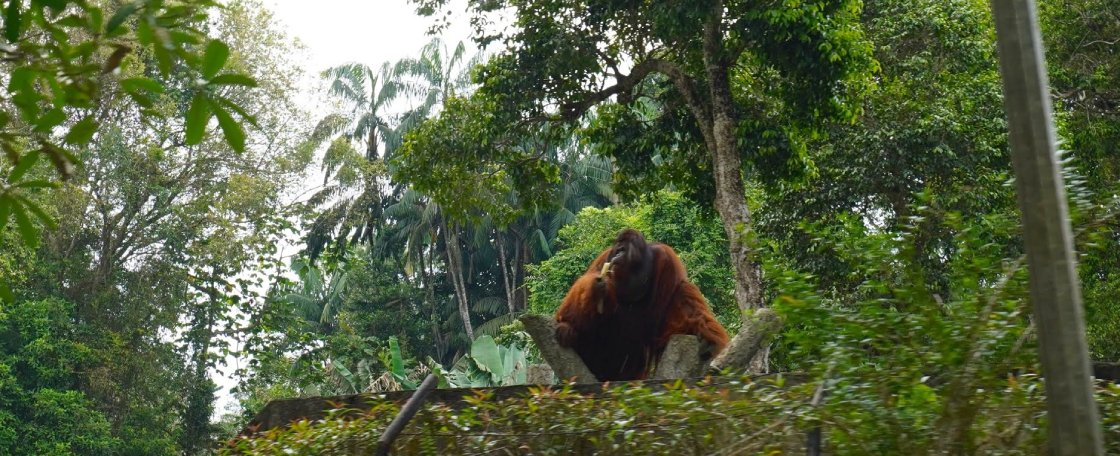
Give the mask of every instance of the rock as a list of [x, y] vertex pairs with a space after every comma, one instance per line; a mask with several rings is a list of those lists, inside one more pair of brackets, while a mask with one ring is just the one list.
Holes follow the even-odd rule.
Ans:
[[533, 314], [527, 314], [520, 317], [520, 321], [524, 324], [525, 329], [534, 340], [540, 350], [542, 356], [561, 381], [572, 381], [576, 383], [594, 383], [599, 382], [586, 366], [577, 353], [570, 349], [561, 347], [555, 339], [555, 320], [549, 316]]
[[527, 367], [526, 376], [526, 383], [532, 385], [547, 385], [555, 383], [555, 374], [552, 368], [547, 364], [532, 364]]
[[691, 335], [678, 334], [671, 337], [657, 365], [652, 378], [659, 380], [677, 379], [697, 377], [703, 374], [700, 358], [700, 342], [698, 337]]

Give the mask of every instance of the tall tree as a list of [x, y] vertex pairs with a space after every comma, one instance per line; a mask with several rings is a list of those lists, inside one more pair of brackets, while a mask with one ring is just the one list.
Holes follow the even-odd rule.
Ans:
[[[387, 226], [379, 238], [379, 249], [401, 249], [396, 255], [404, 256], [401, 269], [405, 277], [414, 277], [415, 284], [423, 290], [424, 308], [427, 312], [428, 323], [433, 337], [432, 342], [437, 359], [443, 359], [442, 355], [448, 352], [452, 341], [452, 336], [443, 331], [442, 305], [436, 295], [436, 289], [441, 278], [438, 269], [437, 264], [442, 255], [439, 248], [440, 231], [442, 226], [440, 208], [425, 195], [410, 188], [405, 188], [395, 202], [386, 208]], [[386, 257], [394, 253], [381, 252]]]
[[[210, 119], [216, 117], [229, 145], [239, 152], [244, 149], [244, 130], [238, 119], [252, 124], [253, 120], [245, 108], [215, 93], [226, 85], [252, 86], [256, 83], [246, 75], [223, 71], [229, 56], [229, 45], [206, 36], [205, 24], [216, 2], [199, 0], [179, 5], [164, 5], [161, 1], [122, 4], [101, 1], [67, 0], [28, 3], [13, 0], [6, 2], [0, 32], [7, 43], [2, 51], [4, 73], [11, 75], [0, 97], [0, 147], [12, 169], [5, 173], [7, 184], [0, 188], [0, 229], [13, 218], [25, 242], [36, 244], [40, 229], [31, 216], [51, 227], [55, 220], [25, 192], [58, 185], [47, 177], [35, 180], [22, 179], [41, 157], [49, 158], [62, 181], [71, 178], [81, 164], [78, 155], [99, 133], [104, 113], [98, 111], [108, 98], [125, 97], [144, 108], [135, 114], [145, 120], [184, 119], [186, 145], [200, 144]], [[154, 109], [152, 99], [167, 90], [185, 89], [191, 109], [178, 111]], [[115, 78], [114, 71], [136, 58], [150, 60], [152, 74]], [[194, 80], [176, 87], [165, 86], [160, 79], [186, 72], [194, 73]], [[121, 91], [106, 92], [103, 78], [116, 79]], [[0, 298], [10, 298], [6, 285], [0, 285]]]
[[403, 115], [398, 131], [406, 132], [441, 108], [447, 102], [448, 98], [468, 93], [472, 90], [471, 72], [482, 60], [481, 53], [467, 59], [465, 43], [461, 41], [451, 50], [442, 39], [436, 37], [423, 47], [418, 58], [406, 58], [397, 63], [396, 72], [401, 78], [402, 91], [412, 97], [418, 97], [421, 103]]
[[[758, 267], [752, 256], [750, 236], [752, 217], [745, 200], [743, 179], [744, 161], [774, 160], [774, 147], [763, 140], [775, 135], [794, 143], [812, 122], [795, 122], [801, 119], [815, 120], [834, 114], [851, 120], [856, 112], [839, 102], [860, 89], [871, 64], [870, 47], [864, 42], [858, 24], [860, 2], [845, 0], [802, 3], [767, 3], [716, 0], [685, 3], [671, 1], [634, 4], [612, 1], [474, 1], [468, 2], [476, 15], [474, 24], [489, 24], [488, 14], [513, 13], [513, 26], [508, 33], [477, 29], [476, 38], [483, 44], [500, 41], [506, 50], [491, 60], [481, 73], [480, 103], [507, 114], [495, 115], [505, 126], [527, 121], [577, 122], [593, 108], [615, 102], [627, 108], [647, 97], [661, 102], [663, 116], [683, 118], [692, 134], [677, 130], [678, 153], [692, 152], [702, 181], [711, 181], [713, 205], [722, 218], [737, 279], [736, 297], [742, 310], [761, 305]], [[640, 119], [629, 117], [628, 110], [603, 110], [599, 114], [611, 116], [617, 127], [635, 128]], [[612, 151], [636, 149], [647, 169], [653, 155], [649, 143], [618, 144]], [[509, 167], [535, 157], [535, 149], [527, 148], [502, 160]], [[416, 0], [422, 12], [431, 13], [444, 5], [445, 0]], [[523, 173], [521, 185], [533, 186], [534, 173]]]
[[[968, 0], [940, 1], [869, 0], [864, 3], [863, 23], [868, 37], [876, 43], [875, 58], [882, 66], [875, 89], [862, 100], [864, 106], [859, 123], [830, 126], [828, 135], [811, 143], [816, 172], [795, 184], [760, 193], [760, 231], [783, 246], [781, 253], [805, 270], [817, 275], [821, 284], [845, 293], [858, 287], [849, 265], [836, 259], [836, 253], [821, 236], [808, 232], [803, 222], [832, 227], [844, 226], [844, 213], [854, 212], [879, 229], [901, 230], [913, 223], [914, 207], [927, 206], [936, 209], [922, 214], [921, 229], [911, 239], [927, 271], [926, 279], [947, 297], [949, 255], [956, 250], [955, 230], [945, 218], [948, 213], [987, 214], [1013, 209], [1015, 199], [1005, 186], [1011, 172], [989, 6]], [[1012, 255], [1018, 251], [1010, 238], [995, 239]]]
[[[15, 298], [11, 309], [35, 308], [49, 301], [51, 315], [64, 315], [70, 329], [57, 331], [50, 337], [63, 339], [89, 358], [81, 364], [61, 364], [54, 374], [66, 380], [61, 405], [89, 403], [104, 418], [113, 441], [108, 449], [85, 449], [77, 444], [52, 450], [81, 453], [134, 454], [202, 453], [214, 442], [210, 419], [216, 391], [210, 378], [238, 325], [234, 312], [248, 308], [263, 274], [256, 268], [272, 264], [273, 245], [287, 224], [282, 215], [281, 193], [291, 186], [307, 161], [296, 146], [305, 129], [290, 97], [300, 69], [286, 58], [293, 43], [268, 25], [271, 18], [255, 1], [239, 1], [230, 3], [206, 23], [211, 33], [224, 35], [233, 46], [214, 45], [216, 71], [230, 67], [259, 78], [256, 90], [245, 86], [246, 76], [223, 73], [240, 84], [198, 85], [200, 74], [187, 65], [162, 74], [160, 57], [144, 54], [118, 62], [117, 74], [99, 79], [101, 96], [89, 111], [100, 127], [76, 157], [83, 164], [53, 198], [36, 200], [59, 221], [56, 229], [46, 231], [25, 266], [27, 273], [13, 283]], [[127, 81], [149, 80], [165, 88], [137, 103]], [[154, 122], [142, 113], [150, 110], [172, 120], [204, 108], [201, 130], [190, 122]], [[228, 111], [235, 107], [255, 113], [252, 128], [232, 127]], [[226, 134], [226, 142], [205, 134], [207, 118], [213, 115]], [[50, 173], [43, 165], [26, 171], [40, 178]], [[93, 431], [101, 429], [95, 414], [87, 420]], [[241, 155], [227, 141], [236, 136]], [[205, 91], [205, 102], [197, 102], [196, 91]], [[4, 242], [0, 248], [6, 258], [11, 244]]]
[[[449, 50], [440, 38], [435, 38], [421, 49], [420, 57], [415, 59], [405, 59], [398, 63], [397, 70], [402, 77], [407, 75], [415, 79], [405, 86], [410, 93], [420, 97], [422, 101], [418, 106], [404, 115], [400, 127], [401, 132], [407, 131], [439, 109], [456, 93], [470, 91], [469, 71], [478, 63], [479, 56], [464, 61], [466, 50], [464, 43], [460, 41], [453, 50]], [[464, 273], [463, 258], [460, 245], [462, 226], [444, 217], [439, 217], [439, 231], [444, 237], [447, 270], [454, 289], [465, 331], [469, 340], [474, 340], [474, 330], [470, 320], [470, 303]]]
[[[386, 111], [389, 104], [400, 95], [400, 84], [397, 80], [397, 75], [389, 63], [385, 62], [377, 69], [361, 63], [349, 63], [330, 68], [322, 72], [322, 77], [329, 80], [329, 93], [341, 102], [343, 112], [331, 114], [320, 120], [307, 145], [313, 149], [325, 142], [330, 142], [323, 158], [324, 187], [307, 201], [310, 206], [329, 205], [314, 220], [307, 236], [307, 246], [313, 260], [331, 242], [372, 242], [383, 216], [383, 190], [381, 186], [386, 172], [380, 147], [385, 143], [399, 143]], [[355, 143], [363, 147], [362, 153], [355, 149]]]

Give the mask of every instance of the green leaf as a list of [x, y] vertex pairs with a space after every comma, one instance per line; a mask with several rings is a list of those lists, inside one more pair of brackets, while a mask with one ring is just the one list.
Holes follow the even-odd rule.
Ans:
[[45, 225], [51, 229], [57, 228], [57, 223], [55, 219], [48, 214], [46, 212], [39, 204], [24, 196], [20, 195], [16, 195], [19, 201]]
[[396, 336], [390, 336], [389, 341], [391, 360], [392, 365], [391, 370], [394, 375], [404, 376], [405, 374], [403, 363], [401, 350]]
[[122, 88], [129, 91], [137, 91], [142, 90], [154, 93], [163, 93], [165, 89], [163, 85], [152, 79], [144, 77], [136, 77], [120, 80], [119, 83]]
[[41, 155], [40, 151], [36, 150], [28, 153], [21, 157], [17, 164], [9, 174], [8, 181], [11, 183], [17, 182], [39, 159]]
[[12, 208], [12, 212], [16, 221], [17, 227], [25, 245], [33, 249], [38, 246], [40, 229], [31, 221], [25, 209], [16, 203]]
[[39, 118], [37, 122], [36, 121], [34, 131], [42, 133], [47, 133], [53, 128], [66, 120], [66, 114], [62, 109], [56, 108], [48, 111]]
[[58, 188], [58, 183], [53, 181], [45, 180], [32, 180], [30, 181], [26, 181], [20, 182], [14, 185], [14, 187], [23, 188]]
[[333, 367], [335, 368], [350, 385], [353, 391], [356, 393], [360, 390], [356, 382], [356, 379], [352, 372], [336, 359], [331, 361]]
[[219, 125], [223, 132], [227, 142], [235, 151], [239, 153], [245, 151], [246, 141], [246, 136], [240, 124], [226, 111], [215, 106], [214, 113], [218, 120]]
[[70, 28], [88, 27], [88, 22], [85, 18], [76, 14], [70, 14], [57, 21], [56, 24], [62, 26]]
[[259, 128], [259, 125], [256, 120], [255, 116], [251, 115], [240, 106], [232, 101], [222, 97], [216, 97], [216, 100], [222, 105], [228, 108], [239, 115], [243, 121], [255, 127]]
[[154, 104], [151, 98], [144, 94], [139, 92], [127, 91], [131, 97], [133, 101], [143, 108], [152, 108]]
[[20, 8], [21, 1], [14, 0], [10, 0], [4, 14], [4, 33], [5, 37], [8, 41], [13, 43], [19, 40], [21, 24], [22, 20]]
[[106, 25], [106, 33], [111, 34], [130, 16], [138, 10], [140, 6], [140, 2], [133, 2], [124, 5], [114, 13]]
[[155, 41], [151, 25], [146, 21], [139, 21], [134, 32], [136, 40], [142, 45], [145, 46], [151, 45]]
[[210, 79], [209, 83], [213, 85], [237, 85], [249, 87], [257, 87], [257, 83], [255, 79], [241, 74], [223, 74]]
[[181, 45], [188, 44], [193, 46], [198, 45], [201, 41], [196, 34], [185, 31], [170, 29], [168, 33], [172, 40], [173, 41]]
[[0, 283], [0, 302], [4, 302], [13, 303], [15, 299], [14, 295], [6, 283]]
[[504, 364], [503, 366], [498, 346], [492, 337], [488, 335], [484, 335], [477, 338], [471, 346], [471, 356], [481, 369], [493, 374], [494, 378], [500, 379], [506, 375]]
[[12, 208], [15, 203], [14, 198], [9, 194], [0, 194], [0, 233], [2, 233], [8, 222]]
[[104, 20], [102, 8], [90, 5], [86, 7], [86, 11], [88, 15], [89, 23], [91, 30], [100, 30], [103, 20]]
[[228, 59], [229, 55], [229, 49], [227, 45], [219, 40], [210, 40], [205, 51], [203, 65], [203, 77], [207, 79], [213, 78], [223, 67]]
[[92, 116], [87, 116], [72, 126], [64, 139], [65, 142], [75, 145], [83, 145], [89, 142], [96, 131], [97, 125]]
[[148, 95], [151, 93], [163, 93], [165, 89], [163, 85], [151, 79], [142, 77], [130, 78], [119, 81], [122, 89], [129, 94], [133, 101], [142, 107], [149, 108], [153, 106], [152, 98]]
[[163, 75], [170, 75], [172, 64], [172, 56], [171, 52], [172, 46], [166, 33], [165, 29], [160, 28], [153, 30], [154, 43], [152, 49], [157, 61], [157, 65]]
[[190, 108], [188, 109], [185, 128], [186, 144], [193, 145], [201, 143], [205, 133], [207, 124], [210, 116], [210, 107], [208, 101], [205, 96], [201, 94], [197, 94], [192, 101]]

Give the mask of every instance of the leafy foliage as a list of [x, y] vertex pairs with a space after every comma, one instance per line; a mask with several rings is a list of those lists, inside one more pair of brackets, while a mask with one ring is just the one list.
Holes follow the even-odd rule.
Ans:
[[[292, 140], [302, 128], [290, 97], [299, 71], [286, 58], [290, 40], [268, 26], [271, 17], [252, 2], [229, 2], [221, 8], [206, 2], [167, 4], [157, 1], [128, 2], [106, 23], [99, 2], [8, 2], [8, 12], [26, 7], [50, 20], [11, 45], [22, 53], [0, 65], [29, 73], [37, 95], [30, 106], [2, 103], [5, 109], [60, 109], [73, 118], [60, 125], [92, 119], [91, 134], [80, 143], [68, 143], [64, 166], [44, 149], [62, 130], [35, 132], [23, 120], [4, 126], [4, 133], [32, 139], [24, 156], [52, 158], [55, 170], [32, 158], [17, 165], [21, 178], [53, 182], [64, 167], [69, 179], [53, 191], [18, 194], [39, 206], [54, 225], [36, 223], [31, 244], [18, 242], [30, 232], [10, 223], [0, 234], [0, 257], [22, 260], [17, 272], [0, 266], [10, 293], [0, 313], [15, 315], [38, 311], [58, 323], [27, 336], [53, 352], [37, 354], [16, 350], [26, 341], [12, 337], [17, 379], [28, 360], [58, 363], [48, 379], [19, 379], [28, 391], [41, 391], [34, 409], [25, 402], [12, 412], [21, 420], [47, 430], [25, 429], [36, 434], [17, 454], [201, 454], [213, 446], [215, 430], [210, 422], [217, 389], [210, 377], [232, 350], [240, 327], [275, 267], [276, 242], [290, 226], [280, 198], [306, 162]], [[73, 75], [55, 71], [54, 44], [67, 52]], [[204, 133], [213, 116], [226, 134], [225, 142]], [[72, 93], [62, 85], [73, 83], [90, 92]], [[24, 97], [14, 85], [6, 93]], [[208, 37], [222, 35], [221, 43]]]
[[739, 314], [733, 293], [734, 288], [722, 227], [713, 215], [701, 210], [678, 193], [663, 191], [654, 194], [638, 203], [604, 209], [587, 208], [580, 212], [572, 222], [560, 230], [556, 254], [550, 258], [532, 266], [527, 284], [530, 291], [529, 307], [532, 312], [550, 314], [556, 310], [576, 278], [585, 272], [592, 260], [625, 228], [636, 228], [652, 241], [665, 243], [676, 250], [685, 264], [689, 277], [702, 291], [720, 320], [733, 330], [739, 325]]
[[[92, 368], [98, 364], [100, 354], [89, 346], [71, 339], [76, 329], [70, 319], [72, 306], [62, 301], [51, 299], [27, 303], [15, 308], [0, 308], [0, 332], [3, 336], [0, 346], [0, 417], [0, 450], [9, 454], [50, 454], [105, 453], [119, 446], [120, 442], [111, 434], [109, 420], [84, 393], [71, 389], [70, 380], [79, 371]], [[170, 441], [152, 442], [170, 450]]]
[[864, 101], [863, 115], [860, 123], [834, 126], [826, 138], [813, 142], [815, 173], [797, 185], [760, 193], [763, 208], [758, 212], [762, 237], [781, 244], [782, 252], [801, 268], [818, 276], [821, 288], [847, 292], [854, 284], [845, 277], [851, 271], [824, 245], [800, 227], [805, 222], [838, 226], [845, 222], [839, 214], [855, 212], [880, 229], [892, 230], [909, 222], [914, 206], [930, 206], [939, 210], [923, 214], [921, 233], [913, 238], [932, 283], [944, 283], [946, 273], [938, 266], [947, 252], [952, 252], [954, 232], [939, 215], [946, 211], [977, 215], [1015, 209], [1013, 195], [1005, 184], [1010, 177], [1010, 165], [988, 5], [970, 1], [948, 2], [906, 2], [880, 0], [865, 2], [865, 22], [869, 38], [879, 43], [874, 54], [881, 66], [878, 85]]
[[441, 379], [440, 386], [456, 388], [476, 388], [525, 384], [528, 364], [528, 352], [524, 347], [500, 345], [489, 335], [482, 335], [473, 341], [470, 354], [459, 359], [449, 371], [442, 371], [437, 365], [435, 371], [440, 374]]
[[1008, 394], [1040, 395], [1034, 390], [1017, 390], [1031, 381], [1007, 377], [1014, 372], [1033, 371], [1037, 362], [1026, 301], [1026, 272], [1021, 259], [1003, 259], [1000, 245], [988, 242], [989, 229], [1015, 230], [1015, 218], [986, 218], [971, 223], [949, 213], [946, 218], [957, 230], [954, 253], [946, 260], [950, 278], [948, 288], [928, 282], [912, 240], [920, 234], [917, 220], [900, 232], [869, 233], [858, 218], [850, 217], [842, 230], [822, 233], [825, 243], [833, 244], [858, 284], [851, 294], [820, 295], [806, 278], [776, 269], [780, 294], [774, 305], [790, 327], [782, 337], [790, 349], [787, 355], [792, 368], [809, 368], [830, 381], [830, 398], [824, 408], [846, 424], [838, 437], [852, 445], [865, 445], [874, 452], [911, 453], [933, 449], [972, 452], [1000, 443], [983, 440], [995, 437], [978, 431], [979, 416], [1018, 413], [1007, 397], [986, 393], [1007, 389]]
[[[546, 132], [525, 128], [517, 128], [507, 119], [502, 119], [493, 101], [478, 95], [467, 98], [450, 98], [436, 118], [422, 123], [407, 136], [395, 165], [394, 178], [411, 183], [416, 189], [429, 195], [439, 203], [448, 216], [459, 220], [476, 221], [484, 214], [500, 225], [508, 224], [524, 211], [537, 209], [548, 205], [554, 187], [560, 180], [555, 154], [557, 140]], [[463, 183], [472, 182], [473, 191], [468, 192], [448, 183]], [[507, 197], [512, 192], [514, 205]]]
[[[669, 451], [708, 455], [724, 447], [759, 452], [796, 448], [797, 425], [807, 409], [786, 409], [781, 399], [809, 394], [802, 388], [789, 392], [746, 381], [733, 382], [706, 388], [689, 388], [679, 384], [662, 391], [654, 391], [638, 386], [616, 386], [595, 395], [582, 395], [563, 387], [535, 390], [522, 397], [494, 400], [485, 392], [465, 396], [463, 407], [459, 409], [439, 404], [427, 404], [408, 426], [394, 447], [394, 454], [468, 454], [478, 451], [504, 451], [549, 454], [592, 451], [602, 454], [662, 454]], [[396, 409], [392, 404], [374, 403], [368, 412], [344, 419], [344, 412], [319, 423], [301, 422], [286, 430], [277, 430], [253, 439], [242, 439], [233, 443], [225, 454], [282, 454], [287, 451], [327, 454], [355, 454], [370, 449]], [[768, 419], [786, 416], [775, 424]]]
[[[0, 96], [0, 146], [12, 168], [6, 172], [6, 181], [0, 188], [0, 228], [13, 218], [25, 242], [33, 246], [39, 239], [40, 230], [31, 217], [51, 228], [56, 224], [47, 211], [25, 193], [36, 189], [58, 187], [54, 179], [23, 179], [41, 157], [48, 157], [63, 180], [73, 177], [81, 161], [77, 153], [103, 131], [103, 118], [96, 113], [108, 100], [100, 77], [112, 75], [121, 94], [139, 107], [139, 114], [149, 122], [184, 114], [157, 109], [155, 100], [169, 90], [190, 92], [184, 118], [184, 144], [197, 145], [203, 140], [209, 120], [215, 116], [228, 144], [238, 152], [245, 151], [246, 137], [241, 122], [256, 123], [255, 117], [223, 92], [229, 86], [256, 87], [256, 80], [243, 73], [223, 72], [229, 58], [229, 45], [208, 37], [203, 25], [217, 3], [207, 0], [168, 4], [161, 0], [144, 0], [126, 3], [108, 11], [103, 3], [84, 0], [32, 1], [28, 3], [12, 0], [5, 5], [2, 33], [8, 44], [1, 49], [6, 73], [11, 75], [4, 94]], [[127, 69], [137, 63], [138, 58], [155, 59], [151, 74], [131, 74]], [[170, 80], [187, 72], [191, 79]]]
[[[988, 5], [974, 0], [757, 2], [468, 0], [476, 42], [504, 44], [489, 62], [435, 39], [413, 57], [376, 66], [342, 63], [321, 73], [340, 109], [311, 125], [292, 99], [301, 73], [292, 56], [295, 48], [255, 1], [10, 0], [0, 3], [0, 67], [7, 78], [0, 99], [0, 347], [0, 454], [203, 454], [271, 399], [413, 388], [431, 370], [448, 386], [483, 387], [518, 383], [535, 354], [514, 319], [525, 310], [550, 314], [585, 265], [625, 226], [675, 247], [721, 320], [734, 330], [746, 282], [761, 276], [763, 295], [786, 319], [771, 358], [773, 368], [809, 371], [811, 382], [779, 387], [720, 377], [708, 385], [651, 390], [633, 384], [583, 396], [564, 386], [497, 401], [480, 391], [458, 406], [429, 405], [399, 442], [403, 453], [665, 453], [798, 452], [806, 429], [821, 425], [830, 454], [1030, 453], [1041, 445], [1046, 419], [1028, 305]], [[1116, 0], [1075, 0], [1040, 4], [1086, 304], [1090, 347], [1095, 359], [1120, 360], [1120, 276], [1116, 141], [1120, 136]], [[367, 415], [339, 411], [329, 419], [236, 441], [227, 453], [364, 452], [397, 409], [377, 403]], [[240, 416], [212, 424], [217, 387], [211, 378], [229, 356], [243, 356]], [[1110, 452], [1120, 452], [1120, 390], [1106, 385], [1098, 390]], [[324, 186], [297, 209], [284, 204], [312, 161], [319, 158]], [[301, 215], [307, 248], [289, 263], [280, 250]], [[434, 14], [449, 1], [413, 0], [423, 14]], [[501, 14], [513, 21], [503, 30], [492, 26]]]
[[[494, 400], [491, 392], [477, 391], [464, 396], [462, 405], [426, 404], [394, 444], [394, 454], [473, 454], [485, 451], [543, 454], [567, 454], [572, 452], [604, 454], [781, 454], [802, 452], [806, 431], [820, 424], [824, 432], [825, 451], [835, 454], [874, 454], [876, 449], [846, 438], [843, 418], [810, 404], [816, 384], [787, 385], [780, 377], [774, 380], [721, 379], [691, 387], [680, 384], [668, 384], [664, 390], [652, 390], [637, 384], [615, 385], [598, 394], [579, 394], [566, 387], [534, 389], [521, 396]], [[271, 430], [256, 436], [234, 440], [219, 454], [275, 455], [301, 453], [332, 455], [364, 454], [371, 451], [384, 428], [398, 410], [393, 403], [375, 400], [367, 412], [337, 410], [321, 421], [298, 421], [288, 428]], [[1010, 407], [977, 418], [978, 439], [992, 441], [985, 454], [1032, 454], [1043, 437], [1039, 381], [1034, 377], [1009, 382], [992, 392]], [[1117, 406], [1116, 388], [1106, 387], [1097, 392], [1102, 403], [1110, 409]], [[1120, 433], [1111, 427], [1107, 438], [1114, 447], [1120, 440]], [[921, 395], [908, 398], [908, 408], [923, 404]], [[883, 422], [867, 418], [863, 423], [874, 426]], [[873, 438], [899, 437], [880, 434]], [[933, 454], [925, 450], [913, 454]]]
[[1120, 60], [1115, 51], [1116, 40], [1120, 33], [1120, 19], [1112, 11], [1119, 6], [1114, 0], [1069, 2], [1063, 5], [1046, 2], [1039, 5], [1040, 21], [1044, 32], [1050, 80], [1059, 114], [1059, 134], [1064, 140], [1061, 146], [1076, 175], [1066, 177], [1079, 187], [1070, 192], [1076, 217], [1087, 229], [1078, 245], [1080, 276], [1083, 285], [1090, 349], [1094, 358], [1113, 361], [1120, 360], [1120, 340], [1115, 335], [1120, 326], [1120, 315], [1114, 301], [1120, 286], [1120, 258], [1113, 254], [1120, 246], [1120, 226], [1117, 222], [1117, 184], [1120, 180], [1120, 166], [1116, 145], [1120, 140], [1120, 118], [1117, 114]]

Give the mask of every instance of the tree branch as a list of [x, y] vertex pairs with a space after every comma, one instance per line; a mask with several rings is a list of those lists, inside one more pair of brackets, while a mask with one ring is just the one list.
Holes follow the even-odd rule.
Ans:
[[585, 114], [589, 109], [615, 95], [627, 94], [643, 80], [651, 74], [658, 73], [668, 77], [682, 94], [689, 108], [703, 130], [709, 129], [711, 122], [711, 112], [696, 89], [694, 80], [677, 65], [667, 60], [656, 58], [647, 58], [636, 65], [628, 75], [617, 74], [617, 83], [598, 91], [589, 93], [582, 100], [561, 104], [559, 118], [554, 120], [573, 121]]

